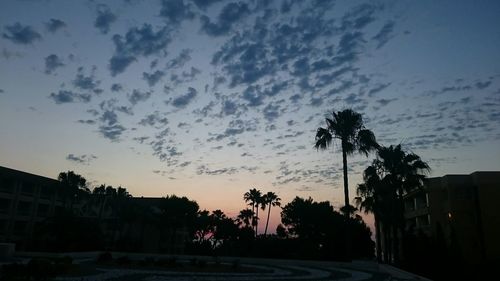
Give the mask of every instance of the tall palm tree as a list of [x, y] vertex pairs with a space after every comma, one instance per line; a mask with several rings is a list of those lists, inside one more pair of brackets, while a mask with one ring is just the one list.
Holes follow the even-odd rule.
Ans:
[[264, 236], [267, 234], [268, 224], [269, 223], [271, 207], [274, 206], [279, 206], [282, 204], [280, 203], [281, 199], [273, 192], [268, 192], [262, 196], [262, 208], [264, 211], [267, 205], [268, 207], [268, 211], [265, 229]]
[[[325, 150], [331, 145], [334, 139], [338, 139], [340, 142], [340, 147], [342, 152], [343, 166], [344, 192], [346, 210], [350, 208], [349, 200], [347, 156], [358, 152], [366, 155], [367, 157], [369, 152], [378, 148], [379, 146], [372, 131], [366, 129], [363, 122], [362, 115], [350, 109], [345, 109], [345, 110], [331, 113], [333, 118], [326, 118], [326, 128], [320, 127], [317, 131], [315, 139], [315, 148]], [[345, 212], [346, 217], [349, 217], [349, 212]]]
[[[403, 197], [404, 193], [419, 188], [423, 187], [426, 176], [430, 169], [427, 163], [421, 160], [419, 156], [413, 153], [408, 153], [403, 150], [400, 145], [392, 146], [386, 147], [380, 147], [377, 154], [377, 158], [372, 163], [364, 172], [364, 183], [359, 185], [357, 190], [358, 196], [357, 201], [359, 207], [367, 212], [373, 212], [375, 219], [375, 225], [378, 236], [380, 233], [380, 223], [382, 222], [384, 237], [384, 242], [386, 249], [384, 249], [384, 260], [388, 262], [392, 260], [397, 263], [400, 257], [400, 252], [401, 247], [399, 238], [402, 234], [404, 223], [404, 206]], [[379, 248], [376, 252], [380, 258]], [[377, 238], [378, 245], [380, 245], [379, 239]], [[389, 248], [389, 242], [393, 244]]]
[[244, 194], [244, 199], [247, 204], [252, 206], [252, 210], [255, 214], [252, 223], [255, 229], [255, 234], [257, 237], [258, 227], [258, 222], [259, 218], [258, 214], [259, 206], [261, 205], [262, 201], [262, 195], [261, 191], [256, 189], [255, 187]]
[[387, 189], [383, 179], [380, 176], [380, 166], [378, 162], [374, 161], [375, 162], [364, 170], [363, 177], [364, 182], [358, 185], [356, 190], [357, 196], [355, 199], [358, 208], [366, 213], [373, 213], [375, 222], [375, 228], [377, 259], [378, 261], [382, 261], [381, 224], [384, 219], [388, 214], [388, 209], [387, 205], [389, 200], [387, 198]]

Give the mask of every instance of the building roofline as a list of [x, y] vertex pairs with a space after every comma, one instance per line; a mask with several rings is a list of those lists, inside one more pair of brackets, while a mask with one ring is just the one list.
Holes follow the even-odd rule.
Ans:
[[0, 175], [12, 176], [17, 177], [21, 177], [29, 180], [36, 181], [45, 181], [54, 183], [59, 181], [56, 179], [51, 178], [22, 171], [2, 166], [0, 166]]

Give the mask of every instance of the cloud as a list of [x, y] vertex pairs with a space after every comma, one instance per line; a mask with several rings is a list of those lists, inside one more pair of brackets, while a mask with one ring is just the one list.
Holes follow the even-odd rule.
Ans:
[[92, 68], [91, 75], [87, 76], [84, 74], [84, 70], [83, 67], [79, 67], [75, 78], [72, 82], [73, 85], [77, 88], [81, 90], [89, 91], [93, 91], [97, 93], [99, 93], [103, 90], [98, 89], [98, 87], [101, 81], [100, 80], [96, 80], [95, 77], [94, 73], [95, 71], [95, 67]]
[[197, 90], [191, 87], [189, 87], [187, 93], [183, 95], [177, 97], [173, 99], [172, 104], [174, 106], [178, 108], [183, 108], [187, 106], [196, 96], [197, 94]]
[[390, 83], [386, 83], [384, 84], [380, 84], [375, 86], [368, 91], [368, 96], [371, 97], [380, 92], [384, 90], [392, 84]]
[[89, 119], [85, 120], [81, 119], [76, 122], [83, 124], [92, 125], [96, 124], [96, 121], [94, 120]]
[[68, 154], [66, 157], [67, 160], [79, 164], [84, 164], [88, 165], [90, 161], [97, 159], [97, 157], [96, 156], [91, 154], [87, 155], [82, 155], [78, 156], [73, 154]]
[[192, 2], [194, 2], [197, 7], [203, 10], [204, 10], [208, 7], [215, 3], [223, 1], [224, 0], [192, 0]]
[[53, 99], [54, 100], [56, 104], [70, 103], [77, 102], [81, 102], [88, 103], [91, 99], [91, 95], [89, 94], [81, 94], [77, 93], [67, 90], [59, 90], [58, 93], [51, 93], [49, 97]]
[[484, 81], [486, 82], [479, 81], [475, 83], [476, 88], [481, 90], [486, 88], [490, 86], [492, 82], [491, 80], [489, 81]]
[[150, 87], [153, 87], [156, 83], [160, 81], [161, 79], [165, 74], [165, 72], [158, 70], [153, 73], [149, 73], [143, 72], [143, 79], [146, 80], [146, 81]]
[[112, 83], [111, 90], [111, 91], [115, 92], [119, 92], [119, 91], [123, 90], [123, 86], [122, 85], [118, 83], [114, 83], [113, 85]]
[[48, 31], [52, 33], [54, 33], [63, 28], [67, 26], [65, 22], [61, 20], [52, 18], [52, 19], [49, 20], [49, 22], [45, 23], [45, 26]]
[[392, 37], [391, 35], [393, 31], [395, 25], [395, 21], [388, 21], [376, 35], [371, 38], [376, 41], [377, 41], [377, 45], [376, 49], [378, 49], [384, 46]]
[[371, 3], [364, 3], [354, 7], [350, 10], [342, 17], [342, 21], [340, 29], [343, 31], [352, 30], [358, 30], [363, 28], [375, 20], [374, 15], [378, 8]]
[[234, 102], [227, 100], [225, 100], [222, 104], [222, 106], [221, 113], [226, 116], [228, 115], [232, 115], [237, 113], [238, 105]]
[[168, 124], [168, 120], [166, 117], [162, 117], [158, 111], [155, 111], [154, 113], [147, 115], [139, 122], [139, 124], [145, 126], [149, 126], [157, 128], [160, 128], [165, 126]]
[[234, 174], [239, 171], [234, 167], [225, 168], [213, 169], [208, 168], [206, 165], [201, 165], [197, 167], [197, 169], [196, 173], [199, 175], [204, 175], [202, 174], [209, 175], [224, 175], [222, 174], [230, 175]]
[[117, 124], [113, 124], [115, 125], [102, 125], [99, 127], [99, 131], [103, 137], [104, 137], [114, 142], [120, 141], [120, 137], [126, 129], [126, 128], [121, 125]]
[[97, 12], [97, 16], [94, 25], [102, 34], [106, 34], [109, 32], [111, 24], [115, 22], [117, 18], [115, 14], [113, 14], [107, 5], [100, 4], [102, 5], [98, 5]]
[[249, 7], [246, 3], [240, 2], [232, 2], [223, 7], [220, 13], [217, 18], [217, 22], [212, 22], [209, 17], [205, 16], [201, 16], [201, 21], [202, 25], [201, 30], [207, 34], [211, 36], [217, 36], [226, 35], [230, 31], [232, 26], [235, 22], [239, 21], [246, 15], [250, 13]]
[[189, 5], [185, 4], [183, 0], [162, 0], [161, 5], [160, 16], [166, 19], [168, 23], [176, 25], [180, 24], [184, 20], [188, 20], [194, 18], [194, 14]]
[[167, 68], [169, 69], [173, 69], [183, 67], [191, 58], [190, 53], [193, 51], [190, 49], [183, 49], [179, 55], [167, 63]]
[[217, 135], [213, 138], [209, 138], [208, 141], [210, 141], [214, 140], [219, 141], [225, 138], [235, 136], [244, 133], [244, 132], [255, 131], [257, 130], [257, 125], [258, 123], [256, 119], [252, 120], [248, 120], [234, 119], [236, 120], [231, 120], [228, 126], [223, 133]]
[[134, 89], [132, 93], [128, 95], [128, 99], [130, 103], [134, 105], [138, 103], [138, 102], [142, 102], [145, 101], [150, 98], [151, 94], [151, 92], [141, 92], [140, 90], [136, 89]]
[[263, 110], [264, 117], [267, 121], [271, 122], [273, 121], [280, 116], [280, 109], [279, 105], [272, 104], [268, 104]]
[[50, 74], [56, 69], [65, 65], [62, 60], [61, 58], [54, 54], [51, 54], [45, 58], [45, 72], [46, 74]]
[[18, 22], [14, 23], [16, 24], [10, 25], [5, 25], [6, 33], [2, 33], [2, 37], [11, 41], [16, 44], [21, 44], [23, 45], [32, 44], [34, 41], [42, 39], [41, 35], [37, 32], [30, 26], [24, 26]]
[[113, 40], [115, 47], [115, 51], [109, 63], [109, 68], [113, 77], [125, 71], [128, 66], [133, 62], [136, 61], [138, 56], [143, 56], [145, 57], [165, 51], [166, 47], [171, 41], [170, 35], [167, 29], [167, 27], [154, 31], [150, 24], [144, 24], [141, 28], [135, 27], [128, 30], [124, 37], [115, 33]]
[[385, 106], [392, 102], [397, 100], [397, 98], [392, 98], [394, 99], [379, 99], [375, 101], [379, 104], [381, 105], [379, 106]]

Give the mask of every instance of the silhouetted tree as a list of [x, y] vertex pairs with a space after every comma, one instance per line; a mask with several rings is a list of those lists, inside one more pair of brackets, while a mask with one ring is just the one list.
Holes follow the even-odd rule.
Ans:
[[[370, 238], [371, 234], [370, 230], [359, 217], [347, 218], [342, 214], [335, 211], [328, 201], [314, 202], [312, 198], [306, 199], [296, 197], [293, 201], [283, 206], [281, 214], [282, 222], [286, 230], [280, 230], [281, 234], [286, 234], [289, 239], [297, 239], [299, 242], [293, 251], [299, 251], [300, 258], [323, 258], [344, 259], [352, 257], [369, 257], [373, 256], [374, 245]], [[356, 243], [352, 248], [352, 252], [347, 254], [345, 250], [346, 244], [346, 225], [349, 224], [350, 234]]]
[[[404, 206], [403, 197], [404, 193], [418, 188], [422, 188], [426, 177], [426, 173], [430, 171], [428, 164], [421, 160], [419, 156], [413, 153], [406, 153], [401, 147], [401, 145], [391, 146], [387, 147], [380, 147], [377, 154], [377, 158], [373, 160], [372, 165], [367, 168], [364, 173], [364, 183], [358, 186], [358, 201], [361, 207], [366, 210], [374, 212], [376, 221], [383, 221], [384, 231], [384, 235], [389, 235], [392, 229], [391, 239], [392, 249], [385, 249], [385, 252], [390, 252], [395, 263], [399, 262], [400, 253], [401, 247], [399, 239], [403, 236], [404, 220]], [[386, 237], [383, 239], [388, 242]], [[389, 261], [386, 256], [386, 261]], [[388, 247], [387, 243], [384, 244]]]
[[245, 210], [240, 210], [240, 212], [237, 217], [238, 220], [246, 226], [244, 227], [251, 227], [252, 221], [254, 216], [254, 212], [252, 210], [248, 209], [243, 209]]
[[262, 196], [262, 209], [265, 210], [266, 206], [268, 207], [268, 211], [265, 229], [264, 235], [266, 235], [267, 234], [268, 224], [269, 223], [271, 207], [274, 206], [279, 206], [282, 204], [280, 203], [281, 199], [273, 192], [268, 192]]
[[252, 225], [254, 226], [255, 230], [255, 235], [257, 235], [258, 231], [258, 223], [259, 217], [258, 215], [259, 207], [262, 203], [262, 195], [261, 191], [254, 188], [253, 188], [244, 194], [244, 199], [248, 204], [252, 206], [252, 210], [255, 214], [255, 215], [252, 221]]
[[64, 190], [66, 205], [69, 200], [69, 208], [73, 208], [73, 203], [83, 195], [91, 192], [86, 185], [86, 179], [82, 176], [73, 172], [72, 170], [67, 172], [62, 172], [58, 175], [58, 179], [61, 183]]
[[[326, 118], [326, 128], [320, 127], [317, 131], [315, 139], [315, 149], [327, 149], [332, 143], [333, 139], [338, 139], [340, 142], [342, 154], [343, 168], [345, 207], [350, 205], [349, 199], [348, 178], [347, 156], [357, 152], [365, 154], [367, 157], [369, 152], [379, 147], [373, 132], [365, 128], [361, 114], [358, 113], [350, 109], [331, 113], [333, 118]], [[348, 211], [345, 216], [349, 216]]]

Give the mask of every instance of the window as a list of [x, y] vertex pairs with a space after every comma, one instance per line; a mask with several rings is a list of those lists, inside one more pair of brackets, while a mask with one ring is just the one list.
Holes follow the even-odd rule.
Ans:
[[0, 192], [9, 193], [13, 193], [15, 189], [15, 182], [13, 179], [7, 178], [5, 178], [0, 181]]
[[22, 184], [22, 188], [21, 190], [23, 194], [25, 194], [30, 195], [34, 193], [35, 189], [35, 185], [31, 183], [27, 182], [25, 182]]
[[31, 202], [19, 201], [18, 203], [17, 210], [17, 214], [20, 215], [26, 216], [30, 215], [31, 211]]
[[2, 198], [0, 198], [0, 212], [1, 214], [5, 214], [9, 213], [10, 208], [11, 204], [11, 200]]
[[0, 235], [2, 235], [6, 234], [7, 226], [7, 220], [0, 220]]
[[27, 222], [25, 221], [16, 221], [14, 225], [14, 231], [13, 231], [15, 235], [21, 235], [25, 234], [25, 233], [27, 229]]
[[54, 194], [53, 189], [47, 186], [42, 186], [41, 188], [40, 197], [46, 199], [50, 199], [53, 195]]
[[46, 217], [48, 215], [49, 209], [49, 205], [45, 204], [38, 204], [37, 212], [37, 216], [40, 217]]

